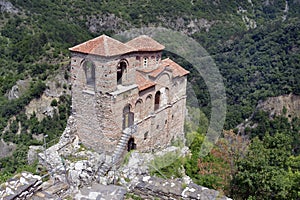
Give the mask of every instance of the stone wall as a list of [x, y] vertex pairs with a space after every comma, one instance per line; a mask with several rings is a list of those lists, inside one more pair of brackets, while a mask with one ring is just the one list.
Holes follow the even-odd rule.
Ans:
[[[183, 127], [185, 111], [186, 85], [186, 76], [174, 78], [171, 70], [165, 70], [156, 77], [149, 77], [156, 85], [143, 91], [139, 91], [135, 78], [136, 70], [141, 69], [149, 71], [155, 69], [161, 61], [161, 52], [144, 52], [132, 53], [119, 56], [105, 58], [100, 56], [89, 55], [85, 55], [73, 52], [71, 60], [72, 88], [72, 103], [73, 115], [77, 122], [78, 134], [83, 144], [99, 152], [105, 152], [111, 155], [122, 135], [123, 127], [123, 110], [125, 106], [130, 105], [130, 111], [134, 113], [134, 121], [137, 126], [137, 131], [133, 136], [137, 149], [141, 151], [149, 151], [153, 149], [160, 149], [164, 148], [177, 138], [184, 139]], [[93, 61], [95, 68], [95, 82], [94, 86], [87, 84], [86, 75], [84, 68], [84, 62], [87, 60]], [[127, 67], [122, 77], [122, 84], [117, 85], [117, 68], [120, 62], [127, 62]], [[160, 91], [160, 104], [158, 109], [154, 109], [156, 91]], [[144, 58], [147, 58], [147, 68], [144, 67]]]
[[35, 192], [39, 190], [42, 183], [41, 177], [36, 175], [34, 175], [28, 172], [23, 172], [21, 173], [16, 175], [5, 183], [1, 184], [0, 189], [0, 195], [1, 199], [5, 200], [9, 200], [16, 199], [23, 200], [27, 199], [32, 196]]
[[132, 192], [137, 195], [144, 199], [152, 199], [156, 198], [163, 199], [189, 199], [212, 200], [231, 200], [225, 196], [221, 194], [217, 191], [206, 188], [193, 183], [185, 184], [179, 180], [175, 180], [171, 179], [167, 180], [155, 177], [146, 176], [139, 179], [139, 180], [133, 188]]

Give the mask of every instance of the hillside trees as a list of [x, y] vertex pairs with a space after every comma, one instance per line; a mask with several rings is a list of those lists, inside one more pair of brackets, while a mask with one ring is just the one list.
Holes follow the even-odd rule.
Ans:
[[282, 133], [278, 133], [274, 136], [266, 135], [262, 141], [257, 138], [253, 140], [245, 157], [239, 160], [237, 164], [237, 168], [238, 170], [233, 179], [232, 184], [232, 193], [235, 199], [298, 199], [300, 194], [299, 184], [300, 178], [299, 174], [300, 166], [298, 161], [299, 156], [296, 158], [291, 156], [291, 139]]

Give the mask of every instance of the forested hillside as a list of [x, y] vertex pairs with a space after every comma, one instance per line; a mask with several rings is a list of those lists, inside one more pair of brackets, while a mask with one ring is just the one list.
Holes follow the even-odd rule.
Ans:
[[[201, 107], [200, 122], [204, 122], [196, 131], [191, 129], [192, 125], [187, 123], [186, 128], [189, 135], [196, 135], [196, 139], [189, 144], [194, 156], [186, 161], [178, 161], [174, 166], [184, 164], [187, 173], [197, 183], [220, 190], [238, 199], [300, 199], [300, 175], [299, 140], [300, 120], [296, 116], [290, 121], [284, 116], [269, 117], [268, 113], [256, 109], [258, 102], [263, 101], [270, 97], [288, 94], [300, 95], [300, 0], [244, 0], [240, 1], [202, 0], [162, 0], [138, 0], [106, 1], [87, 0], [32, 0], [28, 1], [16, 0], [0, 1], [0, 136], [4, 143], [12, 142], [16, 150], [0, 160], [1, 180], [5, 180], [18, 170], [26, 169], [35, 171], [35, 165], [27, 166], [26, 156], [29, 145], [43, 145], [42, 134], [47, 135], [47, 142], [55, 142], [64, 129], [70, 110], [70, 88], [68, 81], [69, 57], [68, 48], [104, 33], [112, 36], [125, 30], [136, 27], [161, 26], [184, 33], [198, 41], [212, 56], [224, 79], [227, 98], [227, 112], [224, 137], [208, 156], [201, 159], [197, 157], [210, 114], [210, 101], [208, 92], [202, 79], [188, 62], [167, 53], [192, 72], [189, 77]], [[52, 91], [51, 81], [62, 92], [53, 97], [50, 106], [54, 115], [39, 118], [36, 112], [28, 113], [26, 107], [33, 99], [39, 99], [48, 91]], [[30, 82], [20, 94], [19, 98], [9, 99], [8, 94], [19, 79]], [[258, 125], [245, 130], [246, 136], [237, 135], [236, 126], [250, 118]], [[245, 148], [239, 147], [237, 152], [232, 152], [232, 145], [230, 138], [244, 144]], [[55, 78], [62, 73], [63, 80]], [[213, 169], [207, 171], [207, 166]]]

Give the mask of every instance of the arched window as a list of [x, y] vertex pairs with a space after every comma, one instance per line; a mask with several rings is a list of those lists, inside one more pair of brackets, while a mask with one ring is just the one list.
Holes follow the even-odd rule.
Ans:
[[85, 61], [83, 65], [83, 66], [85, 73], [86, 80], [86, 84], [90, 86], [94, 86], [95, 84], [95, 66], [93, 62], [91, 61]]
[[142, 105], [142, 100], [140, 99], [136, 102], [135, 107], [135, 119], [138, 120], [142, 119], [143, 117], [143, 115], [142, 110], [143, 112]]
[[160, 98], [161, 94], [160, 91], [157, 91], [155, 95], [154, 108], [154, 110], [157, 110], [160, 106]]
[[167, 88], [164, 89], [163, 100], [164, 101], [163, 104], [164, 106], [170, 103], [170, 99], [169, 94], [170, 96], [169, 89]]
[[128, 103], [128, 105], [124, 107], [123, 112], [123, 130], [133, 125], [134, 121], [134, 114], [135, 113], [131, 112], [131, 107]]
[[120, 62], [117, 68], [117, 84], [120, 85], [122, 84], [123, 80], [124, 76], [123, 78], [124, 73], [127, 69], [127, 64], [124, 60]]
[[145, 107], [146, 113], [145, 111], [145, 116], [149, 115], [151, 111], [152, 112], [153, 111], [152, 106], [153, 104], [152, 99], [152, 95], [148, 95], [146, 98], [145, 103]]

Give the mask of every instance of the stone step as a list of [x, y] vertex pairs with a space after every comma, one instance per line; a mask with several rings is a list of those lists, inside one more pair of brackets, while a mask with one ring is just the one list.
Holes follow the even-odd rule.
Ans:
[[116, 147], [116, 148], [121, 147], [122, 147], [122, 148], [126, 146], [126, 145], [123, 144], [125, 143], [118, 143]]
[[117, 147], [125, 147], [127, 145], [127, 141], [126, 143], [124, 142], [119, 142], [117, 145]]
[[121, 152], [125, 151], [124, 150], [124, 148], [119, 148], [115, 150], [114, 154]]
[[123, 133], [121, 137], [130, 137], [131, 135], [132, 134]]
[[132, 134], [123, 133], [121, 137], [130, 137], [131, 135]]
[[120, 139], [119, 144], [123, 144], [121, 145], [126, 144], [127, 144], [128, 140], [121, 140]]
[[115, 154], [121, 152], [125, 151], [124, 150], [124, 148], [119, 148], [115, 150], [114, 153]]
[[130, 139], [128, 138], [122, 138], [118, 141], [128, 141]]

